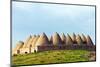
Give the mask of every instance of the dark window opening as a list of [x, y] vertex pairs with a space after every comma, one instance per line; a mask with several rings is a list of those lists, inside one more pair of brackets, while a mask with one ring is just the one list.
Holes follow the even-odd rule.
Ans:
[[24, 53], [27, 54], [27, 52]]
[[29, 46], [32, 47], [32, 45]]
[[17, 50], [17, 54], [20, 54], [20, 50]]
[[83, 44], [87, 44], [86, 40], [85, 42], [84, 40]]
[[77, 44], [77, 42], [75, 41], [72, 42], [75, 44]]
[[34, 53], [36, 53], [36, 50], [34, 50]]

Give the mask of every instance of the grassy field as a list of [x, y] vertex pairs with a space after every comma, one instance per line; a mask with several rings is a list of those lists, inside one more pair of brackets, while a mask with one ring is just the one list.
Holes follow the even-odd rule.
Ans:
[[65, 63], [74, 62], [78, 62], [89, 61], [89, 57], [88, 56], [90, 52], [85, 50], [53, 50], [55, 51], [51, 50], [53, 51], [47, 51], [35, 53], [30, 54], [26, 54], [22, 55], [12, 56], [12, 65], [30, 65], [43, 64], [58, 63]]

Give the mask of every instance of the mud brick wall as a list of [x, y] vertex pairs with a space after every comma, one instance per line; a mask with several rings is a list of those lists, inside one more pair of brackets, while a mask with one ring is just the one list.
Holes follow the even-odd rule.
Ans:
[[53, 46], [38, 46], [38, 51], [42, 51], [53, 50], [77, 50], [75, 49], [79, 50], [77, 49], [81, 50], [85, 50], [94, 51], [96, 50], [96, 46], [94, 45], [69, 45], [61, 46], [57, 46], [51, 45]]

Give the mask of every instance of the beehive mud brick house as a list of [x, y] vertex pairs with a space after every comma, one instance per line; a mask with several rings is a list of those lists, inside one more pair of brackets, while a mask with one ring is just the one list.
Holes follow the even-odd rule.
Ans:
[[93, 50], [94, 51], [96, 47], [95, 46], [92, 41], [91, 37], [89, 35], [85, 36], [84, 34], [78, 35], [80, 34], [76, 35], [73, 33], [73, 34], [71, 37], [68, 33], [66, 36], [63, 32], [62, 35], [59, 35], [56, 31], [54, 34], [49, 37], [46, 37], [48, 36], [44, 33], [43, 33], [40, 35], [31, 35], [27, 38], [25, 42], [21, 41], [19, 41], [16, 45], [16, 47], [12, 50], [12, 54], [22, 54], [33, 53], [41, 51], [56, 50], [75, 50], [75, 49], [90, 50], [90, 51]]

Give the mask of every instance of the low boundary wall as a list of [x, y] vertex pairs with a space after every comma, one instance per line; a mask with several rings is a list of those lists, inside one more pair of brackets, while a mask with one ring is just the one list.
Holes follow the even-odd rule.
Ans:
[[75, 49], [84, 50], [95, 51], [96, 50], [96, 46], [94, 45], [67, 45], [63, 46], [65, 45], [61, 46], [59, 45], [60, 46], [56, 45], [58, 46], [38, 46], [38, 51], [42, 51], [55, 50], [77, 50]]

